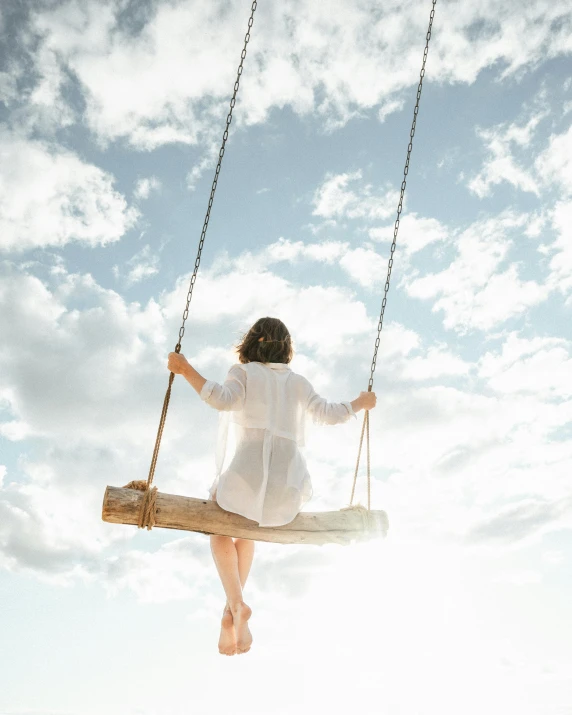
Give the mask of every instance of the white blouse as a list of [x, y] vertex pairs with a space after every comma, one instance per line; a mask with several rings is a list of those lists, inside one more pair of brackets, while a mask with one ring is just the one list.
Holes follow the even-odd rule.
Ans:
[[[290, 523], [313, 494], [310, 477], [302, 451], [305, 444], [305, 420], [308, 413], [315, 423], [332, 425], [345, 422], [356, 416], [349, 402], [331, 403], [317, 394], [308, 380], [285, 364], [252, 362], [232, 365], [223, 385], [207, 379], [200, 393], [201, 399], [220, 412], [216, 451], [216, 477], [208, 493], [224, 510], [243, 515], [263, 526], [276, 526]], [[233, 424], [236, 449], [230, 465], [223, 471], [227, 448], [229, 420]]]

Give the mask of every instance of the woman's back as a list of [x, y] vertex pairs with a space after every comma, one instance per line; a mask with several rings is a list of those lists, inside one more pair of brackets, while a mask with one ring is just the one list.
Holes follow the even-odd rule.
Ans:
[[[220, 420], [217, 447], [217, 475], [209, 493], [222, 507], [257, 521], [263, 526], [272, 526], [289, 523], [313, 493], [304, 457], [299, 449], [305, 445], [305, 420], [308, 413], [316, 423], [337, 424], [346, 421], [355, 414], [349, 402], [331, 403], [317, 394], [308, 380], [283, 363], [262, 363], [253, 361], [232, 366], [223, 385], [208, 380], [201, 391], [201, 398], [215, 409], [228, 414]], [[236, 427], [236, 452], [228, 468], [222, 472], [227, 444], [228, 416]]]

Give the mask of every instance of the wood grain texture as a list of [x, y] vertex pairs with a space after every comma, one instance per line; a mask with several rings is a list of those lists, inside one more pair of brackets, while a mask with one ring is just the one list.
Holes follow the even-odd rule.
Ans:
[[[216, 502], [157, 492], [156, 527], [186, 530], [207, 534], [215, 534], [285, 544], [308, 544], [321, 545], [329, 543], [347, 544], [386, 536], [388, 528], [388, 518], [384, 511], [368, 511], [362, 507], [325, 512], [300, 512], [290, 524], [274, 527], [260, 527], [257, 523], [239, 515], [223, 510]], [[103, 502], [102, 517], [105, 522], [132, 525], [137, 525], [138, 515], [143, 493], [138, 490], [107, 486]]]

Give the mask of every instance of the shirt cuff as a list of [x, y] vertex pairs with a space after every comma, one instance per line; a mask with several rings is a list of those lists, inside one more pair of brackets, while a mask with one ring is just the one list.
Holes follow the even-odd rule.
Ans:
[[340, 404], [342, 404], [346, 407], [350, 415], [357, 419], [357, 416], [354, 411], [352, 407], [350, 402], [345, 401]]
[[211, 380], [207, 380], [203, 386], [200, 393], [200, 398], [204, 401], [208, 401], [214, 389], [216, 382]]

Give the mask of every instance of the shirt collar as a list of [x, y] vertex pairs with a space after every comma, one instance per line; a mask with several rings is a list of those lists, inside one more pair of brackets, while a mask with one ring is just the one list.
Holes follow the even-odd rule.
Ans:
[[275, 363], [270, 362], [266, 363], [262, 363], [274, 370], [291, 370], [291, 369], [287, 364], [281, 363]]

